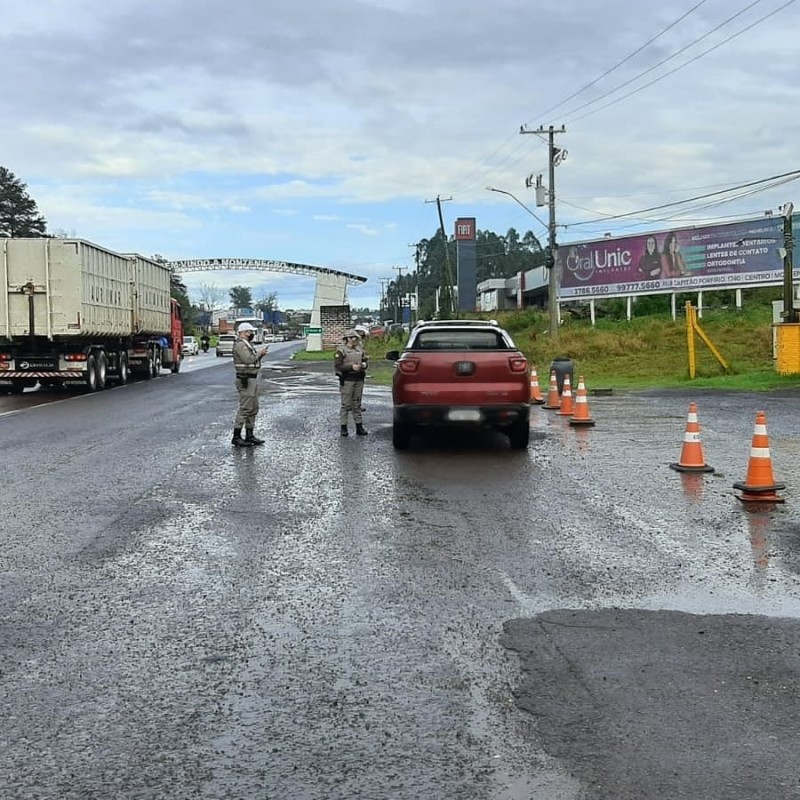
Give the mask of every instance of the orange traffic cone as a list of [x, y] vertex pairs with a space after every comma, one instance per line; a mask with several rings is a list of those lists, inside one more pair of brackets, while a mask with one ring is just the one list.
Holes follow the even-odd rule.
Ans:
[[583, 375], [579, 379], [573, 414], [569, 420], [569, 424], [573, 426], [592, 426], [596, 423], [591, 417], [589, 409], [587, 392]]
[[700, 441], [700, 430], [697, 415], [697, 405], [691, 401], [689, 407], [681, 454], [679, 462], [670, 464], [671, 469], [683, 472], [713, 472], [714, 468], [705, 463], [702, 445]]
[[574, 406], [569, 376], [565, 374], [564, 378], [561, 399], [560, 407], [556, 414], [564, 416], [572, 416], [574, 410]]
[[545, 403], [545, 399], [542, 395], [538, 382], [538, 377], [536, 369], [532, 365], [531, 369], [530, 382], [530, 403], [540, 405]]
[[557, 379], [555, 370], [551, 370], [549, 386], [547, 398], [543, 408], [548, 409], [560, 409], [560, 399], [558, 390]]
[[747, 502], [768, 502], [777, 503], [784, 502], [784, 498], [777, 495], [774, 491], [785, 488], [785, 484], [776, 483], [774, 478], [766, 428], [766, 414], [762, 411], [757, 412], [746, 478], [744, 482], [738, 482], [734, 484], [734, 488], [738, 489], [743, 493], [736, 496], [741, 500]]

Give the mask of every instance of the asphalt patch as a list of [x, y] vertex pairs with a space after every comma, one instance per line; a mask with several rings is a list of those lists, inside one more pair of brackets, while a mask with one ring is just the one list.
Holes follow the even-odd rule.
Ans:
[[800, 798], [800, 622], [792, 619], [745, 615], [693, 615], [680, 612], [607, 609], [601, 610], [557, 610], [505, 623], [501, 644], [519, 654], [524, 677], [514, 693], [517, 705], [534, 717], [537, 743], [586, 786], [586, 800], [690, 800], [726, 800]]

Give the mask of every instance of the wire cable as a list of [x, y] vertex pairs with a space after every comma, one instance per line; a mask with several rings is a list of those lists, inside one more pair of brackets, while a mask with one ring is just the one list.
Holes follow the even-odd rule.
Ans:
[[[694, 202], [708, 198], [722, 195], [745, 188], [753, 186], [757, 186], [775, 181], [792, 176], [792, 180], [800, 176], [800, 170], [794, 170], [789, 172], [750, 182], [738, 185], [729, 189], [721, 190], [670, 203], [654, 206], [636, 211], [619, 214], [609, 215], [603, 218], [603, 220], [623, 219], [655, 211], [674, 207]], [[573, 223], [569, 227], [576, 227], [585, 224], [592, 224], [602, 220], [594, 220], [590, 221]]]
[[[608, 108], [649, 87], [702, 58], [740, 36], [796, 2], [796, 0], [788, 0], [783, 5], [769, 12], [757, 20], [713, 46], [674, 68], [633, 90], [597, 108], [593, 109], [582, 115], [568, 120], [570, 125]], [[572, 110], [569, 114], [574, 113], [594, 103], [636, 80], [692, 46], [707, 36], [706, 34], [680, 50], [654, 67], [647, 70], [635, 78], [619, 86], [597, 99]], [[750, 5], [715, 28], [710, 34], [762, 1], [763, 0], [755, 0]]]
[[[659, 39], [704, 4], [707, 0], [701, 0], [697, 4], [684, 13], [639, 47], [597, 77], [574, 92], [566, 98], [538, 115], [536, 119], [542, 118], [564, 105], [582, 93], [596, 84], [601, 80], [629, 61]], [[532, 121], [526, 124], [531, 125]]]

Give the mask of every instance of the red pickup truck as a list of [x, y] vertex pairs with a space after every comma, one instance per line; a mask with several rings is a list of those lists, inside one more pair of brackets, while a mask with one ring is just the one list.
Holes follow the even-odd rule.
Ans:
[[507, 332], [494, 321], [472, 320], [443, 320], [432, 322], [420, 322], [411, 331], [405, 349], [387, 352], [386, 359], [396, 362], [393, 380], [393, 444], [396, 449], [408, 448], [412, 436], [431, 427], [488, 427], [498, 429], [508, 436], [512, 449], [525, 449], [529, 443], [530, 388], [528, 363]]

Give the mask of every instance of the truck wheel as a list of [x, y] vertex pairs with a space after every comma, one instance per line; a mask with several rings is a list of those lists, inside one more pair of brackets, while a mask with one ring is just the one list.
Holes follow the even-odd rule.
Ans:
[[122, 352], [119, 355], [119, 376], [118, 381], [119, 385], [123, 385], [127, 384], [129, 377], [129, 366], [127, 354], [128, 353]]
[[107, 371], [108, 363], [106, 354], [103, 352], [99, 352], [96, 358], [97, 366], [97, 390], [104, 390], [107, 385]]
[[152, 360], [152, 377], [155, 378], [159, 377], [161, 372], [161, 358], [160, 353], [156, 353]]
[[90, 355], [87, 359], [86, 364], [86, 370], [85, 385], [88, 392], [93, 392], [97, 391], [98, 385], [98, 373], [97, 362], [94, 356]]
[[149, 354], [147, 362], [146, 369], [144, 373], [144, 378], [147, 380], [151, 380], [154, 376], [155, 372], [154, 365], [154, 360], [152, 354]]

